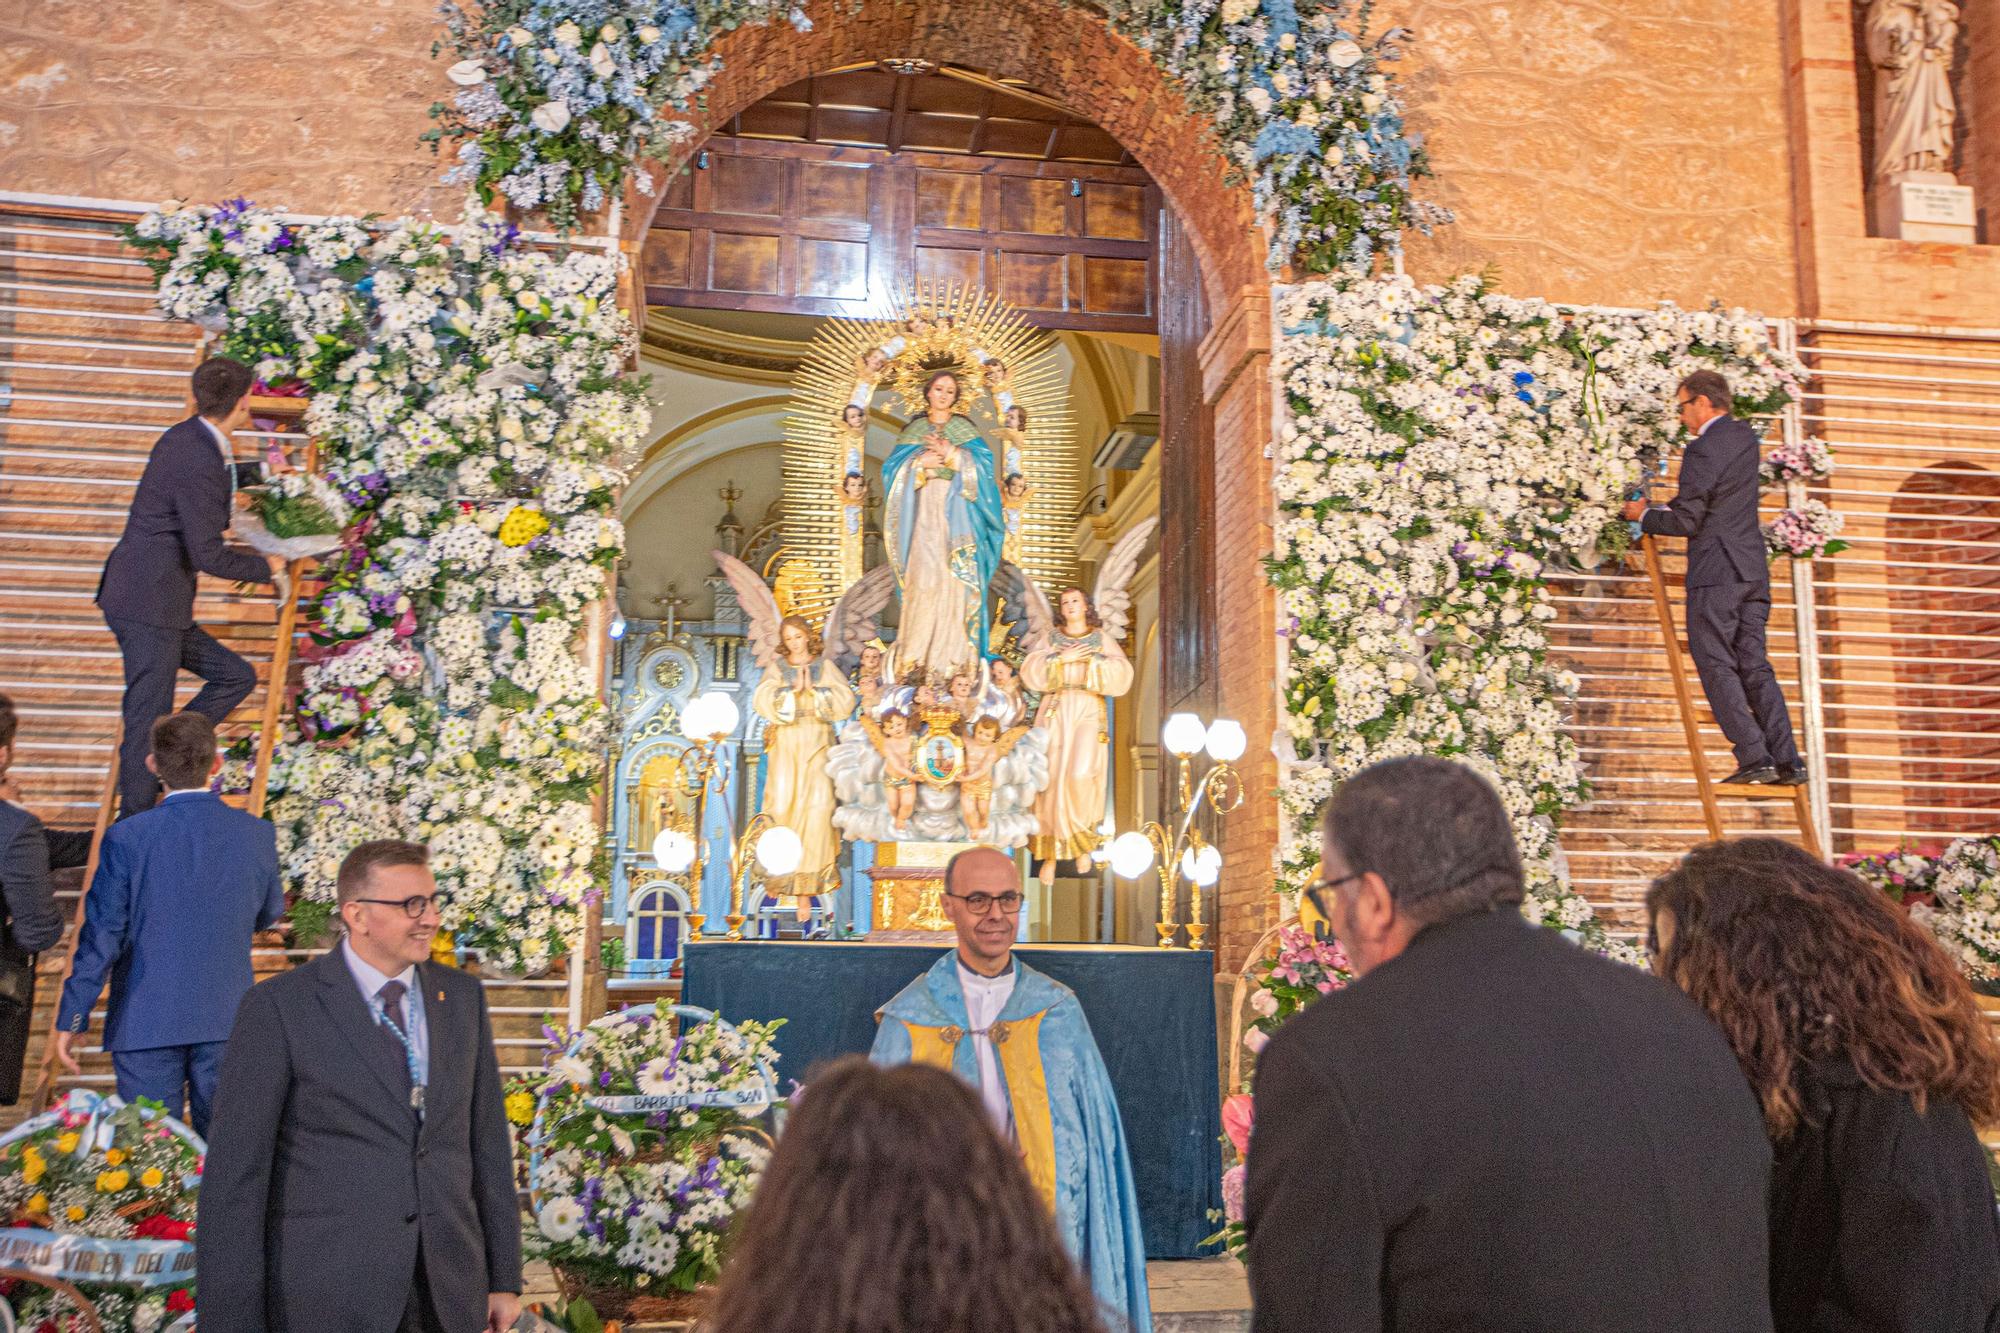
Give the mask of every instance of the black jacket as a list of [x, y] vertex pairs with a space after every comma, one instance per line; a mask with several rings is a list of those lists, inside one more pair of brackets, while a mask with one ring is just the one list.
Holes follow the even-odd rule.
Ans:
[[[82, 863], [70, 855], [79, 836], [87, 858], [89, 834], [51, 834], [32, 813], [17, 805], [0, 801], [0, 895], [4, 895], [7, 935], [22, 953], [32, 955], [59, 942], [65, 924], [56, 903], [49, 875], [54, 860], [56, 868]], [[51, 837], [61, 838], [59, 857], [51, 857]]]
[[1806, 1120], [1778, 1150], [1773, 1179], [1771, 1230], [1773, 1308], [1777, 1333], [1978, 1333], [2000, 1327], [2000, 1223], [1983, 1150], [1967, 1117], [1955, 1104], [1930, 1102], [1920, 1115], [1909, 1095], [1871, 1090], [1845, 1062], [1818, 1065], [1800, 1082]]
[[1256, 1333], [1297, 1330], [1556, 1333], [1765, 1333], [1769, 1328], [1766, 1197], [1771, 1155], [1755, 1102], [1722, 1036], [1686, 997], [1643, 971], [1605, 960], [1506, 910], [1455, 919], [1423, 930], [1403, 954], [1310, 1006], [1278, 1033], [1256, 1063], [1256, 1118], [1248, 1155], [1249, 1267]]
[[429, 961], [418, 965], [429, 1038], [429, 1082], [423, 1119], [410, 1108], [407, 1058], [394, 1036], [375, 1021], [338, 948], [254, 987], [242, 1001], [221, 1069], [197, 1220], [197, 1269], [202, 1333], [393, 1333], [402, 1319], [421, 1247], [431, 1296], [444, 1328], [482, 1328], [488, 1292], [521, 1290], [521, 1243], [511, 1148], [488, 1011], [477, 979]]
[[[106, 561], [95, 600], [106, 615], [167, 629], [190, 628], [198, 571], [224, 580], [271, 583], [270, 568], [262, 558], [226, 545], [222, 534], [231, 521], [231, 472], [215, 440], [199, 417], [191, 417], [169, 428], [154, 445], [137, 488], [123, 534]], [[248, 465], [236, 465], [241, 484], [252, 484]]]
[[1767, 548], [1758, 524], [1760, 441], [1752, 427], [1728, 415], [1715, 420], [1703, 434], [1689, 442], [1680, 465], [1677, 493], [1665, 506], [1647, 509], [1640, 524], [1646, 533], [1688, 538], [1686, 588], [1732, 583], [1770, 581]]

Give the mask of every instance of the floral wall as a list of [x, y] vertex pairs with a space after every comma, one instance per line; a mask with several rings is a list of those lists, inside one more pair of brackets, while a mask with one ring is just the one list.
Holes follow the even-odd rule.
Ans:
[[137, 223], [134, 238], [157, 257], [163, 311], [201, 324], [270, 383], [298, 382], [312, 395], [303, 427], [318, 443], [322, 499], [346, 532], [344, 549], [322, 567], [324, 582], [300, 604], [308, 642], [294, 730], [281, 741], [269, 802], [297, 922], [309, 933], [330, 915], [339, 859], [364, 839], [401, 836], [427, 842], [445, 899], [444, 929], [503, 969], [537, 971], [563, 952], [601, 889], [599, 831], [591, 803], [604, 767], [605, 717], [579, 648], [581, 622], [624, 544], [614, 498], [649, 415], [641, 385], [620, 374], [632, 350], [632, 329], [615, 304], [619, 259], [594, 250], [552, 254], [520, 246], [513, 227], [486, 215], [451, 231], [416, 221], [370, 227], [350, 218], [297, 226], [239, 200], [224, 206], [161, 210]]

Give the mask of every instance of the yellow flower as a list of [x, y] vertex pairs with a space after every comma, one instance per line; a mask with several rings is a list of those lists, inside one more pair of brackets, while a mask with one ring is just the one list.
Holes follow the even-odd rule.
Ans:
[[164, 1181], [164, 1173], [158, 1168], [148, 1168], [140, 1175], [140, 1182], [146, 1189], [158, 1189]]
[[130, 1185], [130, 1173], [123, 1170], [100, 1172], [96, 1180], [96, 1188], [99, 1193], [116, 1193], [124, 1190]]
[[66, 1210], [66, 1219], [73, 1223], [82, 1222], [87, 1215], [86, 1209], [79, 1205], [70, 1205]]
[[33, 1184], [45, 1174], [47, 1168], [46, 1163], [39, 1155], [29, 1156], [24, 1154], [22, 1169], [22, 1177], [26, 1183]]
[[40, 1214], [46, 1214], [49, 1206], [49, 1201], [46, 1194], [38, 1192], [30, 1197], [26, 1206], [29, 1212]]
[[510, 1121], [519, 1125], [528, 1125], [533, 1119], [536, 1101], [532, 1094], [524, 1091], [516, 1091], [506, 1098], [506, 1113]]
[[80, 1143], [80, 1136], [75, 1131], [69, 1131], [59, 1136], [54, 1144], [60, 1153], [73, 1153]]
[[537, 510], [517, 505], [502, 522], [498, 536], [502, 544], [509, 547], [517, 547], [525, 545], [548, 530], [550, 523], [546, 516]]
[[106, 1151], [105, 1157], [108, 1165], [115, 1167], [122, 1165], [127, 1155], [123, 1149], [111, 1148]]

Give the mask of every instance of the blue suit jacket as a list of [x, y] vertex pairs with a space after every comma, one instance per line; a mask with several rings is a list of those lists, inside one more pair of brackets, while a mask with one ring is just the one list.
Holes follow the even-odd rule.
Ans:
[[60, 1030], [83, 1032], [109, 972], [111, 988], [104, 1047], [119, 1051], [226, 1041], [242, 997], [252, 986], [251, 936], [283, 915], [284, 905], [272, 825], [205, 793], [172, 794], [154, 808], [112, 825], [103, 839], [98, 870], [88, 890], [73, 968], [63, 988], [58, 1023]]

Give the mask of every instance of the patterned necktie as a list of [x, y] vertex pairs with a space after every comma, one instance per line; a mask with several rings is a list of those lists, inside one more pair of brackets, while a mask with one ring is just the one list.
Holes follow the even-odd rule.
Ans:
[[408, 1031], [402, 1003], [406, 990], [405, 984], [397, 980], [390, 980], [378, 991], [378, 999], [385, 1015], [401, 1035], [408, 1038]]

